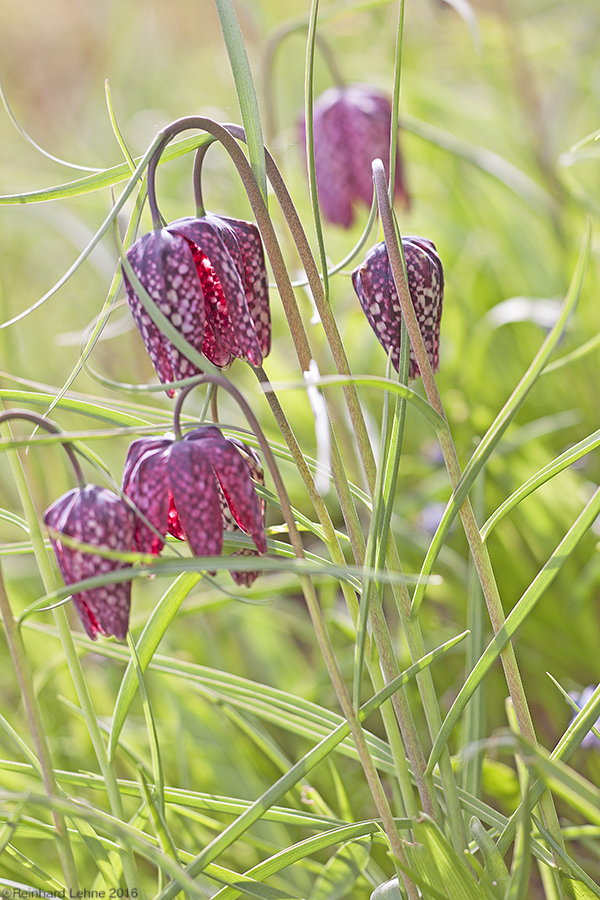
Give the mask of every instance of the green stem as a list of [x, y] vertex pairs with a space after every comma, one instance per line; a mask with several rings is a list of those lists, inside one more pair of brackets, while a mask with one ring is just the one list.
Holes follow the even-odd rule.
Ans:
[[[358, 751], [361, 764], [393, 853], [401, 860], [405, 860], [404, 852], [387, 798], [367, 744], [358, 714], [354, 708], [346, 687], [327, 629], [314, 586], [309, 576], [300, 576], [300, 582], [315, 632], [329, 675]], [[302, 539], [296, 525], [288, 494], [273, 454], [255, 414], [239, 390], [222, 376], [200, 375], [197, 383], [213, 383], [226, 391], [235, 399], [255, 434], [267, 464], [277, 492], [288, 531], [290, 542], [298, 559], [305, 559]]]
[[[410, 295], [404, 259], [397, 234], [397, 228], [389, 202], [384, 167], [379, 159], [373, 162], [373, 170], [380, 214], [392, 273], [412, 346], [430, 405], [447, 421]], [[477, 572], [495, 635], [505, 622], [504, 611], [486, 546], [482, 540], [470, 502], [467, 497], [460, 509], [461, 520]], [[537, 745], [534, 728], [512, 644], [508, 643], [501, 655], [505, 676], [514, 708], [521, 735], [529, 744]], [[440, 444], [453, 491], [458, 484], [462, 474], [450, 431], [448, 427], [439, 433]], [[562, 846], [562, 835], [551, 795], [545, 794], [540, 804], [546, 826], [556, 841]]]
[[[41, 711], [35, 693], [32, 676], [21, 634], [15, 623], [5, 585], [1, 567], [0, 568], [0, 613], [2, 617], [9, 649], [27, 716], [46, 792], [51, 799], [61, 796], [61, 791], [56, 781], [48, 739]], [[56, 830], [56, 839], [62, 870], [70, 893], [79, 886], [77, 870], [69, 837], [64, 815], [53, 809], [52, 814]]]
[[396, 172], [396, 160], [398, 140], [398, 127], [400, 92], [400, 82], [402, 55], [404, 12], [404, 0], [400, 0], [399, 7], [395, 59], [394, 84], [392, 103], [391, 128], [390, 136], [389, 185], [388, 194], [390, 203], [393, 207]]
[[[305, 233], [287, 188], [271, 155], [266, 152], [267, 174], [283, 211], [303, 264], [312, 294], [323, 325], [338, 373], [351, 376], [350, 367], [331, 307], [327, 302], [317, 267]], [[376, 465], [355, 385], [344, 385], [344, 393], [369, 489], [373, 492], [376, 476]], [[464, 847], [466, 842], [455, 779], [447, 750], [440, 762], [440, 767], [449, 814], [451, 818], [453, 838]], [[405, 586], [392, 585], [392, 588], [400, 611], [412, 658], [417, 659], [424, 649], [419, 622], [409, 622], [410, 598]], [[418, 682], [429, 728], [433, 739], [441, 726], [441, 717], [435, 691], [430, 673], [425, 672]], [[400, 562], [393, 538], [388, 545], [387, 562], [393, 572], [402, 573]], [[227, 129], [238, 138], [243, 139], [243, 130], [236, 126], [227, 125]], [[302, 365], [302, 347], [296, 343], [297, 352]], [[402, 597], [398, 598], [398, 590], [402, 590]], [[308, 476], [307, 487], [312, 479]], [[317, 512], [320, 517], [319, 506]]]
[[308, 29], [305, 71], [305, 120], [307, 169], [310, 197], [321, 262], [322, 280], [322, 288], [327, 299], [329, 294], [328, 267], [318, 197], [314, 142], [314, 60], [319, 0], [312, 0]]
[[[423, 776], [426, 766], [406, 697], [403, 688], [391, 701], [396, 718], [396, 722], [389, 716], [387, 703], [382, 709], [382, 716], [394, 758], [397, 775], [406, 809], [411, 810], [414, 806], [414, 798], [406, 758], [408, 753], [424, 808], [431, 815], [436, 809], [435, 795], [431, 789], [429, 780]], [[326, 506], [317, 490], [312, 476], [297, 441], [274, 392], [268, 389], [269, 383], [263, 369], [256, 369], [256, 374], [262, 384], [275, 418], [312, 500], [333, 560], [341, 566], [346, 562]], [[386, 620], [380, 605], [374, 603], [371, 613], [373, 632], [381, 666], [379, 671], [379, 663], [370, 659], [370, 650], [366, 650], [367, 665], [374, 688], [378, 690], [397, 676], [398, 668]], [[348, 483], [339, 476], [336, 458], [332, 455], [332, 469], [346, 524], [352, 520], [344, 488]], [[357, 527], [349, 526], [349, 533], [354, 535], [353, 550], [357, 565], [365, 565], [365, 549], [360, 524], [357, 519]], [[341, 585], [355, 626], [359, 617], [359, 608], [353, 591], [346, 585]], [[348, 489], [349, 502], [355, 517], [356, 511]], [[338, 447], [334, 439], [332, 445], [332, 453]]]
[[[111, 809], [115, 817], [125, 821], [122, 800], [114, 769], [108, 759], [106, 747], [88, 689], [69, 625], [64, 607], [54, 608], [53, 613], [73, 681], [102, 773], [105, 780]], [[52, 567], [24, 471], [19, 455], [15, 450], [7, 450], [11, 468], [17, 487], [30, 532], [31, 541], [45, 591], [49, 594], [56, 589], [56, 583]], [[141, 898], [134, 855], [131, 846], [126, 846], [121, 855], [126, 884], [130, 892], [136, 890]]]

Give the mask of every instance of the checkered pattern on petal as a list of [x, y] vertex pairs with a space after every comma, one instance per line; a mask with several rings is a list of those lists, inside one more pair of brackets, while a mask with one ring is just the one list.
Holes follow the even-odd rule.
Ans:
[[[363, 265], [354, 270], [352, 277], [354, 287], [364, 312], [379, 341], [391, 358], [394, 367], [399, 370], [401, 334], [401, 308], [392, 275], [386, 245], [382, 242], [370, 250]], [[425, 238], [406, 236], [402, 241], [412, 302], [432, 367], [436, 372], [439, 364], [439, 337], [444, 281], [442, 265], [433, 243]], [[414, 353], [411, 347], [409, 369], [409, 378], [413, 379], [420, 374]]]
[[122, 489], [140, 512], [160, 534], [162, 538], [137, 514], [135, 517], [134, 548], [139, 552], [157, 554], [162, 550], [168, 526], [169, 498], [166, 455], [171, 444], [169, 439], [142, 438], [132, 443], [129, 449], [124, 469]]
[[241, 253], [235, 234], [218, 216], [179, 220], [169, 225], [169, 229], [182, 235], [189, 241], [193, 251], [199, 277], [203, 286], [206, 303], [206, 314], [216, 341], [237, 358], [247, 359], [255, 366], [262, 365], [262, 355], [254, 324], [249, 312], [243, 278], [244, 274]]
[[271, 321], [268, 291], [268, 282], [263, 248], [258, 227], [253, 223], [248, 221], [210, 215], [206, 217], [212, 222], [217, 218], [234, 232], [239, 248], [241, 260], [241, 270], [238, 266], [244, 286], [248, 308], [263, 357], [269, 355], [271, 342]]
[[168, 455], [169, 484], [182, 527], [195, 556], [216, 556], [221, 554], [223, 530], [218, 488], [211, 463], [203, 449], [191, 442], [185, 440], [173, 442]]
[[[444, 282], [443, 267], [434, 244], [428, 239], [416, 236], [405, 236], [402, 241], [412, 301], [431, 365], [435, 373], [439, 367], [439, 340], [443, 298]], [[415, 378], [420, 374], [415, 360]]]
[[[205, 308], [202, 288], [191, 251], [185, 239], [163, 229], [144, 235], [126, 254], [137, 276], [159, 309], [190, 344], [198, 350], [202, 350], [205, 322]], [[128, 301], [133, 316], [159, 378], [163, 383], [178, 380], [198, 374], [200, 370], [176, 349], [155, 325], [125, 275], [125, 281]]]
[[348, 152], [349, 140], [347, 111], [341, 90], [337, 88], [330, 88], [316, 101], [314, 109], [314, 148], [318, 195], [323, 215], [331, 222], [350, 229], [354, 219], [354, 214], [352, 206], [354, 199], [352, 174]]
[[[327, 90], [318, 98], [314, 108], [314, 139], [315, 163], [319, 200], [324, 217], [333, 223], [349, 229], [354, 221], [353, 205], [358, 199], [370, 207], [373, 198], [372, 161], [379, 157], [389, 173], [391, 106], [389, 99], [371, 87], [357, 84]], [[402, 159], [398, 147], [396, 157], [395, 195], [408, 209], [409, 199], [404, 183]], [[304, 122], [300, 133], [304, 145], [306, 137]]]
[[[46, 525], [76, 540], [110, 550], [129, 551], [132, 545], [134, 528], [134, 514], [125, 502], [110, 491], [94, 485], [89, 485], [82, 489], [74, 489], [55, 502], [46, 512], [44, 518]], [[131, 581], [125, 581], [73, 594], [73, 601], [86, 631], [93, 640], [99, 634], [115, 636], [121, 640], [125, 637], [128, 626], [131, 590]], [[107, 559], [95, 554], [68, 547], [58, 537], [52, 540], [59, 568], [67, 585], [91, 577], [128, 567], [128, 563]]]
[[222, 435], [218, 429], [209, 427], [205, 429], [200, 428], [186, 435], [183, 441], [198, 445], [201, 453], [211, 462], [228, 505], [240, 529], [251, 536], [257, 548], [261, 553], [265, 553], [267, 549], [263, 518], [259, 501], [250, 476], [248, 465], [236, 447]]

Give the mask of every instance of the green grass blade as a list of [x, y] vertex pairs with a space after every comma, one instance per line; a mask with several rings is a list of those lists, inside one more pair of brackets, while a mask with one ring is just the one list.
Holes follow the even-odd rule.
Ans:
[[[102, 170], [96, 174], [85, 177], [76, 181], [39, 190], [9, 195], [0, 196], [0, 205], [20, 205], [26, 203], [36, 203], [71, 198], [113, 186], [131, 179], [131, 170], [128, 163], [123, 163], [117, 166]], [[159, 165], [178, 158], [187, 153], [193, 152], [200, 147], [211, 143], [215, 140], [209, 135], [203, 134], [194, 136], [169, 144], [161, 155]], [[147, 163], [155, 148], [155, 141], [144, 156], [135, 159], [136, 171], [145, 169]]]
[[503, 858], [492, 839], [477, 817], [472, 817], [470, 824], [470, 830], [480, 850], [484, 860], [485, 866], [481, 881], [487, 885], [491, 895], [495, 896], [497, 900], [504, 900], [504, 895], [510, 881], [510, 875]]
[[[430, 574], [455, 517], [467, 496], [477, 476], [492, 454], [501, 438], [521, 407], [531, 389], [541, 374], [550, 356], [559, 342], [569, 317], [577, 305], [584, 284], [591, 248], [591, 224], [588, 218], [576, 266], [558, 318], [523, 377], [486, 433], [465, 468], [458, 484], [445, 510], [441, 521], [431, 543], [421, 569], [422, 576], [426, 576]], [[417, 616], [424, 596], [424, 586], [418, 585], [414, 593], [412, 615]]]
[[[412, 389], [393, 380], [376, 376], [369, 376], [365, 375], [353, 376], [333, 375], [335, 376], [322, 376], [310, 383], [321, 387], [349, 384], [354, 384], [377, 388], [395, 395], [408, 401], [426, 417], [437, 432], [447, 427], [443, 419], [424, 398]], [[271, 382], [268, 388], [280, 392], [290, 390], [306, 390], [306, 382]]]
[[[184, 600], [202, 577], [201, 573], [181, 573], [163, 596], [153, 611], [135, 647], [141, 673], [144, 673], [166, 631]], [[119, 690], [112, 719], [112, 725], [109, 743], [109, 759], [113, 759], [123, 725], [129, 708], [137, 690], [138, 684], [133, 658], [129, 663], [123, 677]]]
[[[240, 816], [215, 838], [195, 859], [186, 871], [195, 876], [200, 872], [227, 847], [237, 839], [248, 828], [263, 815], [265, 811], [293, 787], [313, 766], [326, 757], [349, 732], [348, 722], [344, 722], [307, 754], [258, 799]], [[403, 684], [407, 673], [403, 674], [389, 684], [361, 709], [361, 719], [377, 708]], [[156, 900], [168, 900], [177, 893], [177, 887], [173, 885], [161, 893]]]
[[529, 788], [527, 784], [521, 805], [521, 812], [517, 829], [517, 834], [513, 852], [512, 866], [509, 885], [505, 895], [505, 900], [526, 900], [529, 885], [531, 866], [531, 851], [530, 842], [531, 820], [528, 800]]
[[446, 717], [434, 744], [428, 763], [429, 771], [433, 769], [464, 707], [495, 661], [557, 575], [579, 542], [600, 513], [600, 489], [599, 487], [549, 559], [514, 607], [496, 636], [489, 644], [465, 682]]
[[[142, 702], [150, 746], [154, 784], [154, 795], [151, 800], [156, 802], [157, 811], [160, 816], [164, 816], [165, 801], [164, 796], [164, 776], [157, 731], [152, 709], [146, 688], [142, 671], [134, 642], [130, 631], [127, 631], [127, 642], [130, 650], [135, 673]], [[145, 781], [142, 771], [141, 776], [145, 787]], [[150, 807], [153, 809], [153, 802]]]
[[[335, 844], [359, 838], [366, 835], [377, 835], [380, 831], [380, 826], [376, 821], [371, 821], [342, 826], [306, 839], [283, 850], [244, 873], [256, 879], [263, 879], [269, 877], [284, 868], [326, 849]], [[212, 900], [235, 900], [240, 892], [232, 888], [225, 888], [215, 894]], [[396, 820], [398, 827], [408, 829], [411, 824], [409, 820]]]
[[490, 516], [481, 529], [482, 540], [486, 540], [489, 534], [502, 518], [535, 490], [588, 453], [600, 446], [600, 430], [598, 430], [563, 453], [525, 482]]
[[414, 823], [414, 834], [416, 839], [427, 851], [432, 864], [425, 874], [433, 874], [436, 868], [449, 897], [453, 900], [487, 900], [484, 893], [475, 880], [464, 860], [460, 857], [435, 823], [429, 817], [424, 816]]
[[370, 837], [365, 837], [361, 839], [353, 840], [343, 845], [326, 864], [322, 872], [315, 882], [309, 896], [308, 900], [340, 900], [352, 891], [356, 882], [361, 875], [370, 859], [371, 847], [372, 842]]
[[232, 0], [214, 0], [217, 10], [234, 79], [243, 122], [251, 167], [265, 203], [267, 203], [267, 185], [263, 135], [257, 99], [247, 54], [238, 20]]

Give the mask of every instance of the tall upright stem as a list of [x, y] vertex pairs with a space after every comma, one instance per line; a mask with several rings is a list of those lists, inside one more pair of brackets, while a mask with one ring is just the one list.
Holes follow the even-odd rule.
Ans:
[[[390, 807], [366, 741], [360, 720], [349, 695], [331, 642], [313, 583], [309, 576], [300, 575], [299, 579], [318, 642], [332, 683], [356, 746], [365, 775], [393, 853], [404, 864], [406, 859]], [[198, 377], [198, 383], [211, 383], [217, 385], [231, 395], [240, 407], [255, 434], [267, 464], [277, 492], [290, 539], [296, 558], [304, 560], [305, 556], [301, 537], [297, 527], [285, 485], [268, 442], [252, 409], [238, 389], [222, 376], [206, 375]]]
[[[410, 295], [404, 258], [400, 248], [395, 220], [390, 206], [384, 169], [381, 160], [375, 160], [372, 164], [381, 222], [383, 229], [392, 273], [409, 336], [430, 405], [447, 421], [444, 409], [427, 353]], [[460, 516], [479, 579], [494, 632], [498, 633], [505, 621], [504, 611], [486, 546], [481, 537], [475, 516], [468, 497], [460, 508]], [[535, 746], [537, 742], [534, 727], [513, 648], [510, 642], [502, 653], [501, 658], [507, 684], [522, 738]], [[439, 433], [440, 444], [452, 488], [456, 488], [462, 474], [449, 426]], [[563, 839], [551, 795], [547, 792], [539, 803], [547, 829], [562, 848]]]
[[[0, 613], [4, 625], [8, 646], [25, 708], [46, 793], [50, 799], [62, 796], [62, 792], [57, 784], [52, 763], [51, 753], [41, 712], [35, 693], [31, 672], [21, 634], [15, 623], [5, 585], [1, 567], [0, 568]], [[52, 814], [56, 829], [58, 851], [65, 880], [71, 893], [79, 886], [76, 866], [68, 836], [64, 815], [53, 809]]]
[[[69, 668], [90, 736], [105, 783], [112, 812], [117, 819], [125, 820], [121, 795], [114, 769], [108, 758], [105, 742], [100, 728], [64, 608], [59, 605], [53, 612]], [[50, 594], [56, 589], [56, 582], [21, 460], [16, 450], [8, 450], [8, 457], [28, 525], [33, 548], [45, 591]], [[132, 848], [128, 846], [123, 849], [121, 856], [125, 878], [129, 891], [137, 890], [141, 900], [135, 860]], [[1, 427], [10, 428], [6, 425]]]

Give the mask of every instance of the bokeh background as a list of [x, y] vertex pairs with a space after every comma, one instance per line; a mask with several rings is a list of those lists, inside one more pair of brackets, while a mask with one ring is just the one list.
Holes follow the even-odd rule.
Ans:
[[[446, 286], [439, 385], [463, 465], [530, 363], [555, 317], [575, 267], [587, 214], [595, 222], [599, 206], [599, 143], [583, 140], [600, 126], [600, 5], [594, 0], [479, 0], [470, 4], [407, 0], [402, 74], [401, 139], [412, 210], [399, 213], [400, 229], [433, 239], [445, 264]], [[185, 114], [204, 114], [224, 122], [241, 119], [216, 10], [210, 0], [38, 0], [33, 4], [0, 3], [0, 76], [8, 102], [20, 124], [44, 150], [78, 165], [104, 169], [124, 161], [107, 114], [104, 83], [108, 79], [116, 119], [133, 157], [141, 156], [161, 126]], [[335, 706], [294, 581], [283, 575], [260, 579], [246, 605], [211, 587], [194, 591], [161, 647], [161, 652], [236, 673]], [[597, 527], [582, 543], [516, 637], [515, 646], [540, 739], [551, 749], [570, 720], [569, 708], [545, 672], [577, 691], [600, 678], [600, 564]], [[302, 113], [307, 0], [257, 0], [236, 5], [256, 83], [266, 133], [314, 245], [312, 221], [297, 125]], [[479, 491], [482, 520], [539, 467], [598, 428], [600, 347], [540, 379], [488, 467]], [[179, 680], [152, 673], [149, 677], [171, 783], [252, 798], [274, 779], [274, 769], [222, 713]], [[9, 391], [34, 389], [35, 383], [59, 390], [78, 360], [83, 332], [102, 307], [118, 259], [110, 233], [88, 261], [44, 306], [0, 333], [0, 383], [7, 405], [28, 405]], [[61, 201], [0, 207], [0, 318], [5, 322], [38, 300], [66, 271], [111, 208], [108, 189]], [[498, 526], [488, 543], [507, 613], [542, 566], [598, 482], [600, 468], [596, 451], [529, 498]], [[410, 409], [393, 523], [406, 571], [416, 573], [450, 489], [433, 434]], [[320, 31], [343, 77], [391, 91], [397, 10], [395, 3], [343, 1], [322, 6]], [[57, 695], [74, 699], [59, 644], [32, 629], [26, 635], [62, 764], [87, 769], [90, 750], [84, 726]], [[456, 524], [436, 569], [444, 580], [429, 589], [423, 611], [424, 630], [431, 648], [464, 628], [468, 569], [465, 540]], [[75, 180], [86, 174], [51, 161], [30, 146], [0, 109], [0, 194], [13, 195]], [[116, 381], [143, 384], [154, 378], [141, 341], [122, 302], [91, 358], [91, 368]], [[354, 373], [384, 374], [386, 360], [351, 291], [350, 268], [332, 280], [332, 300]], [[208, 209], [242, 218], [251, 212], [231, 165], [216, 147], [207, 155], [204, 184]], [[568, 354], [600, 332], [598, 244], [594, 236], [587, 281], [558, 353]], [[58, 449], [37, 449], [23, 457], [40, 512], [72, 483]], [[167, 219], [193, 214], [190, 156], [161, 168], [157, 185], [161, 209]], [[296, 380], [299, 372], [279, 301], [273, 289], [274, 347], [265, 367], [273, 381]], [[152, 421], [167, 422], [170, 400], [112, 390], [82, 372], [72, 389], [79, 394], [146, 406]], [[42, 594], [30, 555], [10, 555], [4, 560], [14, 605], [19, 611]], [[109, 717], [123, 664], [89, 653], [85, 664], [102, 714]], [[508, 813], [518, 796], [515, 772], [489, 754], [483, 782], [487, 798]], [[322, 595], [342, 663], [352, 671], [350, 624], [333, 584]], [[311, 410], [302, 393], [288, 393], [281, 399], [307, 453], [315, 453]], [[447, 709], [465, 677], [460, 647], [434, 674], [443, 709]], [[488, 676], [486, 702], [489, 734], [506, 726], [504, 681], [498, 666]], [[360, 210], [350, 233], [326, 226], [327, 253], [333, 263], [344, 257], [360, 236], [368, 210]], [[305, 291], [297, 293], [322, 374], [335, 371]], [[327, 392], [335, 422], [344, 436], [349, 476], [363, 487], [338, 388]], [[90, 442], [119, 481], [128, 438]], [[165, 585], [135, 585], [133, 628], [140, 628]], [[253, 402], [270, 436], [277, 440], [274, 424], [241, 363], [230, 374]], [[23, 721], [16, 685], [8, 673], [0, 691], [0, 703], [16, 721]], [[7, 464], [0, 459], [0, 506], [18, 512], [18, 502]], [[360, 390], [375, 443], [383, 402], [378, 392]], [[355, 814], [370, 807], [355, 763], [342, 759], [342, 770], [356, 777]], [[271, 206], [291, 270], [300, 273], [293, 245], [273, 202]], [[299, 480], [289, 465], [284, 471], [295, 505], [312, 514]], [[577, 763], [588, 777], [600, 777], [597, 750], [578, 751]], [[145, 754], [143, 718], [138, 707], [125, 736]], [[271, 724], [271, 733], [294, 759], [303, 740]], [[61, 409], [54, 416], [68, 430], [102, 426]], [[316, 94], [331, 86], [331, 70], [317, 51]], [[333, 805], [336, 797], [327, 772], [317, 774], [320, 789]], [[3, 542], [22, 541], [22, 532], [0, 521]], [[250, 864], [260, 850], [244, 844], [234, 862]], [[13, 758], [12, 744], [0, 731], [0, 754]], [[401, 634], [397, 633], [400, 662], [409, 661]], [[237, 414], [224, 402], [224, 417], [239, 425]], [[284, 843], [289, 837], [271, 831], [267, 840]], [[201, 842], [209, 825], [192, 825]], [[592, 869], [599, 851], [586, 848]], [[305, 891], [311, 873], [297, 876]], [[415, 695], [415, 717], [425, 733]]]

